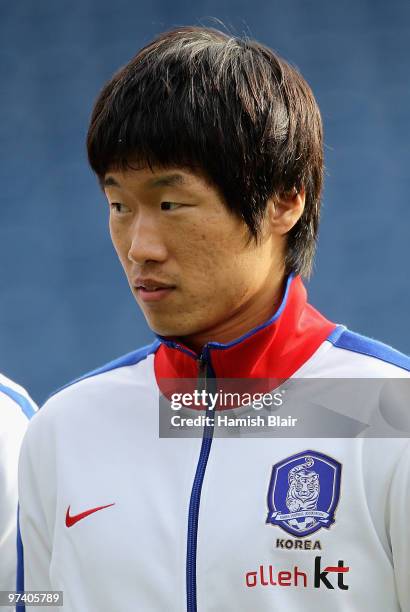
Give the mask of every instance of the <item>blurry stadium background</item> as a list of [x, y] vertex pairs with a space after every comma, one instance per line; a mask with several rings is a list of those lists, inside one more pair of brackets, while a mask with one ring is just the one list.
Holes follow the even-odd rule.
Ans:
[[92, 104], [102, 84], [142, 46], [157, 33], [174, 26], [188, 24], [219, 25], [211, 17], [221, 20], [234, 33], [256, 37], [296, 65], [311, 84], [322, 111], [325, 128], [327, 174], [321, 232], [314, 276], [309, 284], [311, 302], [332, 319], [410, 353], [409, 313], [410, 309], [410, 195], [410, 4], [406, 1], [346, 0], [253, 0], [140, 1], [130, 0], [23, 0], [0, 4], [1, 58], [1, 149], [0, 262], [1, 278], [0, 311], [0, 370], [27, 387], [35, 399], [41, 403], [49, 393], [71, 379], [149, 341], [152, 336], [134, 302], [112, 248], [107, 229], [108, 206], [87, 165], [84, 140]]

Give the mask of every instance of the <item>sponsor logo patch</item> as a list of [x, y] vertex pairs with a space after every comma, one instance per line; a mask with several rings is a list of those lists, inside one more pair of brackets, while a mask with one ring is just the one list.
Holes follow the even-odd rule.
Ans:
[[[345, 565], [344, 560], [338, 560], [337, 565], [322, 565], [322, 557], [316, 556], [314, 560], [314, 567], [303, 572], [298, 566], [284, 570], [279, 571], [271, 565], [268, 566], [260, 565], [258, 570], [245, 572], [245, 583], [248, 588], [273, 586], [271, 587], [281, 587], [318, 588], [349, 590], [349, 585], [344, 582], [345, 575], [350, 571], [350, 567]], [[338, 576], [335, 580], [332, 576]]]
[[289, 534], [297, 536], [306, 536], [315, 532], [324, 527], [329, 529], [334, 522], [334, 514], [340, 497], [341, 464], [329, 456], [316, 451], [307, 450], [286, 458], [274, 465], [272, 471], [267, 497], [268, 512], [266, 523], [278, 526]]

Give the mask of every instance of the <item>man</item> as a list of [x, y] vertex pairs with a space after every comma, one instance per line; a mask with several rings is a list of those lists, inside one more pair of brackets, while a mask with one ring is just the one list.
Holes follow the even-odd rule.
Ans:
[[[158, 340], [89, 374], [52, 397], [31, 424], [21, 455], [20, 520], [27, 588], [63, 590], [65, 612], [234, 610], [240, 612], [280, 610], [410, 610], [408, 563], [409, 456], [406, 439], [292, 438], [214, 437], [214, 422], [204, 423], [202, 438], [159, 438], [158, 402], [164, 379], [200, 379], [200, 392], [211, 387], [216, 378], [251, 380], [259, 390], [266, 380], [369, 378], [408, 378], [409, 358], [330, 322], [307, 303], [301, 276], [310, 274], [317, 235], [323, 168], [321, 117], [311, 90], [295, 69], [262, 45], [203, 28], [188, 27], [163, 34], [143, 49], [107, 83], [96, 102], [88, 134], [88, 157], [109, 202], [111, 237], [135, 297]], [[363, 402], [371, 415], [380, 395], [379, 390]]]
[[25, 390], [0, 373], [0, 493], [1, 497], [0, 518], [0, 591], [14, 591], [16, 587], [16, 563], [17, 559], [16, 542], [17, 532], [16, 528], [17, 492], [17, 472], [18, 458], [21, 444], [28, 422], [35, 410], [35, 406]]

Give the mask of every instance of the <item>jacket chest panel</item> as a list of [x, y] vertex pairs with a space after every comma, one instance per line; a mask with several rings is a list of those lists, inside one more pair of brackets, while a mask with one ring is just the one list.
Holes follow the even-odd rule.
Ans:
[[[386, 609], [395, 610], [393, 568], [382, 547], [373, 525], [363, 487], [362, 442], [358, 440], [318, 440], [214, 439], [202, 493], [198, 546], [198, 600], [206, 603], [203, 610], [213, 610], [218, 601], [226, 601], [229, 596], [232, 608], [238, 611], [267, 610], [277, 602], [290, 609], [306, 609], [307, 603], [333, 606], [335, 610], [364, 610], [372, 603], [377, 610], [383, 601]], [[326, 489], [334, 485], [318, 464], [321, 457], [333, 458], [341, 464], [340, 493], [335, 507], [328, 513]], [[314, 513], [319, 513], [324, 526], [304, 536]], [[283, 487], [280, 495], [271, 481], [277, 466], [284, 466], [286, 478], [276, 478], [276, 487]], [[300, 535], [286, 531], [292, 521], [295, 528], [301, 529]], [[277, 522], [267, 522], [273, 508]], [[303, 466], [292, 474], [295, 465]], [[331, 522], [326, 523], [326, 512]], [[326, 567], [333, 568], [324, 574]]]
[[[139, 584], [141, 609], [159, 609], [159, 597], [163, 598], [163, 609], [170, 609], [167, 602], [176, 602], [181, 610], [185, 596], [185, 570], [186, 534], [189, 498], [201, 440], [185, 440], [159, 439], [154, 422], [126, 421], [119, 428], [118, 419], [111, 426], [101, 427], [96, 433], [95, 425], [80, 436], [66, 430], [60, 444], [63, 450], [60, 454], [57, 469], [58, 494], [56, 503], [55, 534], [51, 568], [53, 584], [81, 584], [84, 597], [90, 594], [90, 602], [98, 592], [104, 602], [110, 601], [117, 587], [121, 593], [128, 590], [131, 599], [135, 590], [135, 581]], [[90, 435], [94, 435], [91, 457], [87, 440]], [[113, 438], [121, 438], [121, 444], [113, 444]], [[75, 453], [67, 451], [75, 445]]]

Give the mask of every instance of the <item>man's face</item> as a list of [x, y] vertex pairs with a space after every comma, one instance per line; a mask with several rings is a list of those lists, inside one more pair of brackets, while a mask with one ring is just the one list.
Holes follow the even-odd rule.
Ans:
[[113, 243], [126, 274], [132, 291], [151, 329], [163, 336], [192, 337], [210, 332], [227, 325], [232, 318], [252, 307], [283, 273], [284, 239], [271, 232], [265, 222], [260, 244], [248, 239], [248, 229], [244, 222], [228, 211], [218, 191], [199, 175], [179, 168], [169, 169], [145, 169], [110, 172], [105, 177], [105, 191], [110, 207], [110, 231]]

